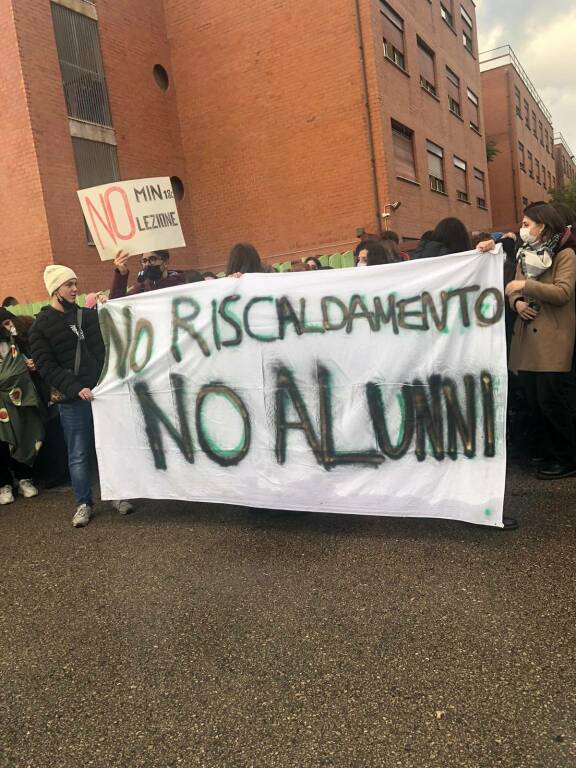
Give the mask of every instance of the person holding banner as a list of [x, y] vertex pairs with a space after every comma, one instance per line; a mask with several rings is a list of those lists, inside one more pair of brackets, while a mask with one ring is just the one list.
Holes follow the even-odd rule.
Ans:
[[[85, 527], [93, 516], [93, 503], [91, 483], [91, 474], [94, 440], [91, 402], [94, 398], [92, 391], [99, 379], [103, 367], [105, 351], [96, 310], [82, 309], [75, 303], [78, 293], [77, 276], [71, 268], [59, 265], [48, 265], [44, 272], [44, 279], [51, 303], [42, 309], [30, 332], [30, 345], [36, 369], [42, 378], [53, 390], [53, 397], [58, 403], [60, 418], [68, 451], [68, 461], [72, 485], [77, 501], [77, 508], [72, 520], [73, 527]], [[122, 515], [134, 511], [128, 501], [113, 501], [113, 505]]]
[[576, 448], [575, 409], [573, 399], [574, 376], [573, 369], [576, 318], [575, 303], [576, 261], [576, 238], [565, 227], [556, 210], [549, 203], [529, 206], [525, 212], [520, 233], [522, 243], [518, 251], [516, 277], [505, 287], [510, 305], [517, 315], [510, 352], [510, 369], [519, 373], [521, 382], [534, 415], [538, 433], [535, 443], [540, 449], [538, 477], [542, 479], [559, 479], [576, 474]]
[[142, 254], [140, 261], [142, 269], [138, 275], [136, 284], [128, 290], [128, 284], [129, 270], [127, 264], [130, 254], [122, 251], [118, 252], [114, 260], [115, 269], [112, 286], [110, 291], [109, 300], [124, 297], [127, 293], [131, 295], [185, 284], [185, 277], [180, 273], [168, 270], [168, 264], [170, 256], [168, 250], [159, 250]]

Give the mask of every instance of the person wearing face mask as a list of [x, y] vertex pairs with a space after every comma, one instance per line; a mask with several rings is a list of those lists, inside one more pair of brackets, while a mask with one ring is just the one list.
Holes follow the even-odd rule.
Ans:
[[576, 320], [575, 301], [576, 259], [576, 238], [568, 232], [557, 212], [549, 204], [538, 204], [526, 208], [520, 232], [520, 246], [516, 254], [517, 264], [515, 279], [506, 284], [506, 293], [511, 307], [517, 315], [512, 338], [509, 363], [511, 370], [517, 373], [535, 418], [534, 446], [541, 449], [532, 459], [539, 468], [538, 475], [541, 479], [557, 479], [576, 474], [576, 437], [573, 389], [573, 364]]
[[127, 265], [130, 255], [122, 251], [118, 252], [114, 260], [115, 269], [112, 286], [110, 291], [109, 300], [120, 298], [128, 294], [131, 295], [185, 284], [185, 277], [177, 272], [169, 271], [168, 266], [170, 255], [167, 250], [159, 250], [142, 254], [140, 260], [141, 270], [138, 274], [136, 283], [128, 291], [128, 284], [129, 270]]
[[[91, 475], [94, 437], [91, 404], [94, 396], [92, 391], [99, 379], [103, 364], [105, 351], [96, 309], [81, 309], [76, 303], [78, 287], [76, 274], [67, 266], [49, 265], [44, 272], [44, 280], [50, 299], [50, 304], [41, 310], [30, 332], [30, 342], [33, 360], [39, 375], [56, 392], [61, 423], [68, 451], [68, 462], [72, 486], [77, 500], [77, 508], [72, 520], [73, 527], [82, 527], [88, 524], [93, 514]], [[122, 515], [133, 511], [128, 501], [117, 501], [112, 504]]]
[[44, 430], [41, 413], [41, 403], [31, 379], [29, 371], [31, 363], [21, 351], [17, 342], [17, 332], [13, 316], [4, 308], [0, 308], [0, 506], [14, 502], [13, 477], [16, 481], [18, 493], [25, 498], [31, 498], [39, 494], [32, 480], [32, 468], [44, 439]]

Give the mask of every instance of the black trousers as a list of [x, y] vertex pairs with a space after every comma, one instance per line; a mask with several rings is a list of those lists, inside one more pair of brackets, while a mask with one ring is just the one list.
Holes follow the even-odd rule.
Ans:
[[519, 372], [521, 384], [534, 417], [533, 444], [533, 455], [539, 455], [552, 459], [565, 466], [576, 466], [576, 381], [574, 373]]
[[5, 442], [0, 442], [0, 487], [7, 485], [12, 485], [12, 471], [16, 480], [27, 479], [32, 478], [32, 471], [31, 467], [16, 461], [10, 457], [9, 444]]

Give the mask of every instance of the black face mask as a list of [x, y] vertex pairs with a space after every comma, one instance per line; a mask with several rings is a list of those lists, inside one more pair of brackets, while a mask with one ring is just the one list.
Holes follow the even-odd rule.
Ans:
[[56, 293], [58, 301], [66, 313], [67, 312], [71, 311], [77, 308], [75, 307], [77, 306], [75, 302], [70, 302], [57, 294]]
[[148, 265], [143, 271], [139, 273], [138, 278], [139, 281], [142, 282], [146, 280], [156, 281], [162, 278], [163, 270], [163, 266], [159, 265]]

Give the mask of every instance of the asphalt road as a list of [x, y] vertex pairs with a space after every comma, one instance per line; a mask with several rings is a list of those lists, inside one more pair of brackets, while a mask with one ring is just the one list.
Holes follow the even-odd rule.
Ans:
[[520, 530], [507, 532], [440, 521], [286, 514], [207, 505], [142, 502], [137, 513], [125, 519], [103, 503], [88, 529], [71, 528], [72, 498], [69, 490], [50, 492], [0, 508], [2, 576], [0, 586], [0, 766], [10, 768], [159, 767], [286, 768], [349, 767], [572, 768], [576, 763], [575, 479], [547, 485], [516, 469], [509, 479], [508, 513], [519, 517]]

